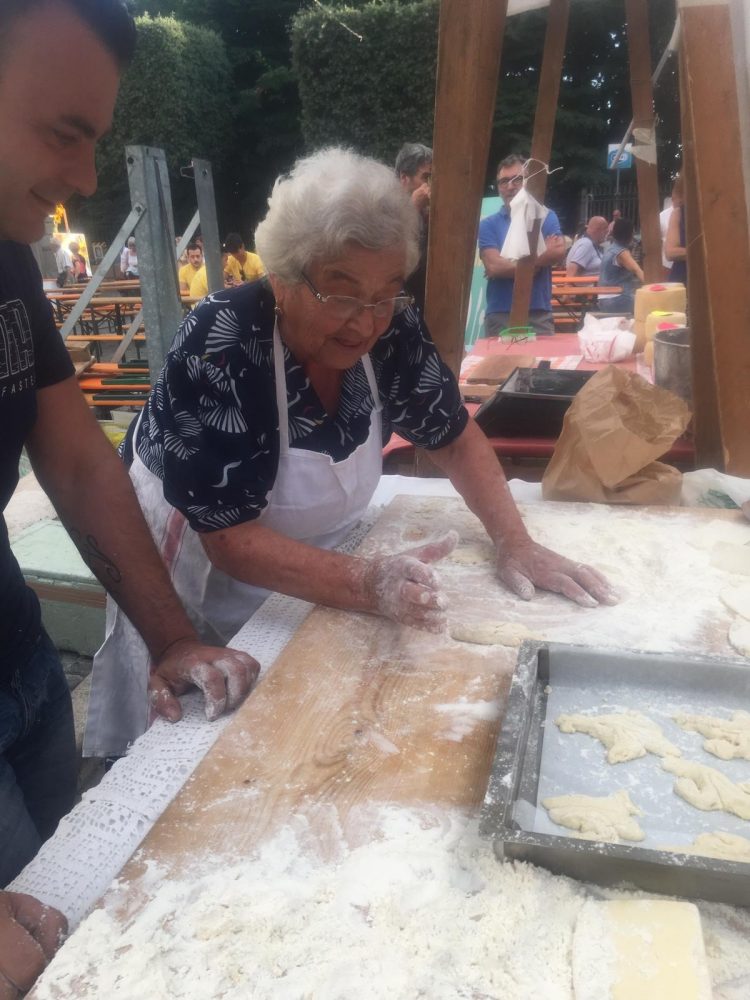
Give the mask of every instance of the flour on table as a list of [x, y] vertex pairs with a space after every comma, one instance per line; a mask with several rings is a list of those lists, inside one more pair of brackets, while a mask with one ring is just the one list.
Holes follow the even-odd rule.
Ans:
[[690, 732], [697, 732], [706, 738], [702, 746], [706, 751], [723, 760], [738, 758], [750, 760], [750, 713], [740, 710], [733, 713], [729, 720], [703, 715], [693, 715], [684, 713], [674, 716], [674, 721], [683, 729]]
[[461, 742], [481, 721], [496, 721], [500, 716], [500, 704], [498, 700], [487, 700], [469, 701], [465, 698], [460, 698], [457, 702], [439, 704], [435, 706], [435, 711], [448, 717], [450, 724], [447, 730], [438, 734], [438, 738], [457, 742]]
[[[384, 807], [362, 813], [362, 833], [368, 842], [356, 848], [340, 844], [340, 857], [325, 863], [309, 848], [310, 830], [286, 828], [258, 849], [256, 856], [231, 866], [221, 859], [210, 873], [165, 879], [156, 869], [147, 877], [155, 897], [122, 928], [113, 908], [94, 911], [63, 947], [41, 979], [39, 1000], [143, 1000], [300, 1000], [409, 1000], [418, 996], [443, 1000], [488, 996], [512, 1000], [569, 1000], [569, 953], [575, 916], [586, 895], [578, 884], [521, 863], [499, 863], [489, 840], [478, 837], [477, 823], [451, 813], [427, 818], [416, 811]], [[538, 960], [539, 940], [545, 940], [544, 962]]]
[[750, 583], [746, 583], [725, 588], [720, 593], [720, 599], [731, 611], [745, 619], [750, 619]]
[[697, 808], [705, 811], [718, 810], [726, 811], [746, 820], [750, 820], [750, 782], [735, 783], [715, 768], [670, 756], [663, 759], [662, 766], [664, 770], [677, 776], [674, 788], [675, 793]]
[[496, 556], [494, 547], [490, 543], [484, 544], [479, 544], [460, 545], [447, 557], [448, 561], [462, 565], [487, 565], [494, 564]]
[[471, 623], [454, 623], [449, 625], [449, 633], [452, 639], [461, 642], [482, 645], [501, 645], [515, 647], [520, 646], [523, 641], [542, 638], [536, 633], [520, 623], [505, 621], [487, 621]]
[[750, 657], [750, 622], [742, 619], [736, 619], [730, 626], [728, 633], [728, 640], [730, 644], [737, 652], [746, 657]]
[[[584, 885], [524, 863], [499, 863], [490, 840], [478, 836], [477, 823], [451, 811], [422, 812], [385, 806], [361, 810], [355, 819], [362, 831], [346, 845], [334, 810], [328, 824], [316, 823], [320, 838], [329, 837], [335, 859], [324, 863], [310, 846], [311, 830], [302, 815], [234, 865], [219, 857], [201, 872], [188, 865], [177, 878], [155, 865], [131, 886], [118, 890], [130, 900], [143, 893], [149, 901], [135, 915], [117, 920], [117, 895], [109, 893], [104, 908], [94, 911], [64, 945], [39, 982], [38, 1000], [249, 1000], [353, 1000], [412, 1000], [419, 995], [434, 1000], [461, 1000], [481, 996], [515, 1000], [571, 1000], [571, 951], [576, 920], [591, 890]], [[750, 974], [750, 911], [700, 902], [711, 976], [716, 987]], [[595, 889], [597, 897], [638, 898], [615, 890]], [[601, 986], [602, 970], [593, 969], [590, 986]]]
[[658, 850], [689, 854], [695, 854], [717, 859], [750, 863], [750, 839], [723, 831], [716, 831], [698, 835], [691, 844], [683, 845], [661, 845]]
[[611, 765], [644, 757], [648, 752], [660, 756], [674, 755], [679, 756], [681, 751], [663, 736], [661, 728], [654, 722], [639, 712], [629, 712], [591, 716], [579, 714], [569, 714], [558, 716], [556, 723], [562, 733], [583, 733], [598, 739], [608, 751], [607, 760]]
[[551, 820], [557, 824], [576, 831], [581, 838], [616, 843], [621, 840], [640, 841], [646, 836], [633, 816], [643, 816], [642, 810], [633, 803], [627, 791], [621, 789], [609, 796], [598, 797], [575, 794], [552, 797], [542, 800], [542, 804], [549, 814]]

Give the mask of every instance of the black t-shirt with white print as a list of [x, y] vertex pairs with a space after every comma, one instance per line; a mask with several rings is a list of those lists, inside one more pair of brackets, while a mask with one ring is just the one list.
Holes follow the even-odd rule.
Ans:
[[36, 391], [59, 382], [73, 374], [73, 367], [54, 322], [51, 307], [43, 292], [40, 273], [29, 247], [9, 241], [0, 241], [0, 680], [5, 679], [27, 659], [38, 638], [41, 626], [39, 603], [34, 593], [25, 585], [18, 563], [11, 552], [5, 520], [2, 514], [17, 485], [19, 460], [26, 439], [34, 425], [37, 414]]

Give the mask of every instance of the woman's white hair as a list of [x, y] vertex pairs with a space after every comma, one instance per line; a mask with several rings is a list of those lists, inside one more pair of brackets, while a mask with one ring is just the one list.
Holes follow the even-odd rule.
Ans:
[[413, 271], [419, 260], [419, 216], [408, 195], [391, 169], [375, 160], [343, 148], [330, 147], [297, 161], [291, 172], [278, 178], [269, 199], [267, 215], [255, 231], [255, 246], [267, 271], [290, 285], [300, 282], [302, 274], [316, 261], [327, 263], [344, 255], [347, 244], [354, 243], [367, 249], [378, 250], [404, 245], [406, 253], [406, 275]]

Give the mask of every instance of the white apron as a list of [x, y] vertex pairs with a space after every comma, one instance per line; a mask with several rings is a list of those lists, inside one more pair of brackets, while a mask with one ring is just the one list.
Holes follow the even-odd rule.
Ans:
[[[276, 398], [279, 416], [279, 462], [275, 482], [258, 523], [288, 537], [322, 548], [333, 548], [342, 541], [364, 513], [382, 474], [381, 403], [369, 354], [361, 358], [374, 401], [368, 437], [349, 457], [337, 463], [329, 456], [290, 446], [283, 348], [277, 327], [274, 331], [274, 359]], [[162, 483], [135, 454], [130, 475], [144, 515], [176, 591], [203, 641], [224, 646], [266, 599], [269, 591], [243, 583], [215, 568], [206, 555], [198, 533], [190, 528], [184, 516], [164, 500]], [[144, 641], [115, 602], [107, 598], [106, 639], [94, 658], [92, 684], [83, 750], [84, 756], [117, 756], [125, 753], [130, 743], [150, 725], [147, 689], [151, 661]]]

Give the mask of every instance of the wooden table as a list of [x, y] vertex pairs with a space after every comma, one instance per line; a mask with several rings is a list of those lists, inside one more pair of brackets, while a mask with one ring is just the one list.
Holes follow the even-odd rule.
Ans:
[[[579, 370], [600, 370], [607, 367], [607, 363], [591, 363], [581, 358], [577, 334], [556, 334], [552, 336], [539, 336], [535, 339], [512, 343], [505, 342], [496, 337], [478, 339], [469, 352], [471, 356], [507, 355], [511, 356], [534, 355], [537, 365], [540, 360], [551, 360], [554, 368], [556, 362], [569, 357], [575, 359], [574, 367]], [[489, 439], [499, 459], [517, 463], [526, 459], [547, 460], [552, 456], [557, 439], [553, 437], [504, 437], [496, 436]], [[405, 439], [393, 433], [383, 452], [386, 471], [392, 471], [411, 460], [415, 451], [414, 446]], [[691, 467], [694, 460], [694, 447], [691, 439], [679, 438], [662, 458], [666, 461], [676, 463], [682, 467]], [[636, 370], [636, 362], [633, 357], [625, 361], [616, 363], [617, 367], [632, 371]], [[478, 403], [466, 402], [467, 409], [472, 416], [479, 407]], [[469, 387], [463, 386], [465, 393]]]
[[572, 280], [564, 283], [552, 282], [552, 297], [561, 309], [568, 313], [570, 319], [580, 326], [587, 312], [596, 306], [599, 295], [619, 295], [623, 289], [619, 286], [601, 286], [592, 283], [589, 276], [588, 283], [579, 283]]
[[[321, 812], [334, 807], [343, 831], [351, 812], [364, 803], [392, 803], [476, 810], [484, 796], [500, 720], [477, 720], [458, 742], [439, 737], [446, 724], [436, 706], [459, 702], [470, 691], [470, 701], [505, 699], [517, 651], [508, 648], [459, 645], [445, 638], [429, 636], [367, 616], [319, 608], [313, 611], [146, 838], [136, 858], [126, 865], [110, 898], [130, 919], [165, 879], [184, 876], [196, 860], [209, 858], [212, 867], [245, 857], [292, 819], [309, 821], [311, 831], [321, 830]], [[459, 608], [475, 616], [513, 614], [537, 629], [553, 631], [566, 622], [587, 643], [587, 623], [603, 612], [578, 608], [551, 594], [527, 604], [501, 592], [475, 573], [471, 584], [468, 574], [445, 578], [453, 613]], [[363, 552], [392, 551], [453, 526], [465, 542], [481, 543], [481, 527], [457, 501], [401, 496], [388, 509], [363, 546]], [[729, 616], [714, 594], [706, 594], [705, 609], [696, 617], [700, 643], [687, 634], [681, 647], [691, 653], [727, 654], [726, 631]], [[646, 511], [658, 539], [665, 524], [674, 524], [673, 537], [685, 538], [711, 516], [742, 521], [737, 512], [654, 509]], [[627, 544], [627, 526], [643, 515], [637, 510], [613, 509], [619, 543]], [[654, 600], [650, 594], [633, 593], [633, 643], [645, 642], [638, 625], [641, 606]], [[563, 518], [586, 517], [587, 504], [542, 505]], [[152, 862], [160, 878], [145, 885], [137, 880]], [[608, 509], [598, 507], [598, 517], [609, 517]], [[658, 636], [650, 635], [651, 648], [658, 647]]]

